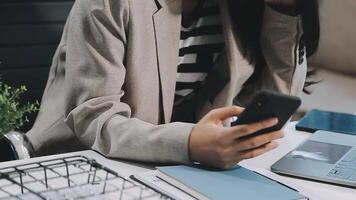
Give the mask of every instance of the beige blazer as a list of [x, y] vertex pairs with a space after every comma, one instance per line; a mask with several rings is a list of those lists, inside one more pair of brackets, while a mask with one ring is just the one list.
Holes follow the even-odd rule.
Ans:
[[[42, 155], [91, 148], [109, 157], [144, 161], [189, 163], [188, 148], [189, 135], [195, 124], [175, 122], [170, 124], [174, 98], [179, 46], [181, 17], [181, 0], [76, 0], [66, 24], [62, 39], [54, 57], [46, 89], [42, 101], [41, 110], [34, 126], [27, 134], [28, 138], [37, 154]], [[298, 63], [298, 42], [302, 34], [299, 17], [285, 16], [267, 7], [264, 16], [262, 39], [263, 52], [267, 62], [262, 79], [257, 81], [254, 88], [237, 99], [242, 102], [245, 97], [250, 96], [258, 89], [269, 89], [297, 95], [302, 91], [306, 73], [306, 62]], [[241, 54], [230, 21], [226, 0], [221, 0], [221, 6], [226, 47], [212, 73], [212, 77], [207, 84], [211, 86], [215, 84], [224, 83], [220, 89], [211, 92], [213, 98], [206, 99], [201, 105], [196, 105], [197, 116], [202, 116], [211, 109], [231, 105], [235, 96], [241, 94], [242, 86], [251, 75], [254, 69]]]

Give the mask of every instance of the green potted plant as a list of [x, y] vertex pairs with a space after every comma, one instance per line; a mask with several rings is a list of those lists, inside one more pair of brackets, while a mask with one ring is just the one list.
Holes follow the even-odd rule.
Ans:
[[26, 122], [28, 122], [28, 119], [26, 115], [35, 112], [39, 109], [38, 102], [34, 103], [28, 103], [24, 105], [20, 104], [19, 99], [20, 95], [27, 91], [25, 86], [21, 86], [20, 88], [14, 88], [0, 82], [0, 148], [2, 156], [1, 155], [0, 161], [4, 161], [8, 160], [19, 159], [20, 157], [15, 150], [17, 145], [12, 144], [6, 134], [19, 128]]

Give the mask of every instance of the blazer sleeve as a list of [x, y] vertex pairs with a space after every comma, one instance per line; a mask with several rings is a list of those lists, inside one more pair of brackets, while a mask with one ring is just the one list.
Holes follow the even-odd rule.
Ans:
[[263, 19], [261, 35], [261, 47], [267, 66], [265, 73], [269, 73], [273, 80], [274, 81], [263, 82], [262, 88], [266, 88], [268, 89], [272, 87], [282, 92], [294, 95], [300, 95], [303, 89], [305, 81], [307, 68], [307, 62], [305, 50], [305, 46], [303, 40], [303, 32], [301, 16], [289, 16], [276, 11], [270, 7], [266, 5]]
[[97, 151], [108, 157], [153, 162], [164, 162], [189, 163], [188, 148], [189, 136], [194, 124], [184, 123], [173, 123], [161, 125], [154, 125], [132, 117], [130, 106], [120, 100], [124, 94], [123, 85], [125, 81], [125, 49], [128, 40], [127, 35], [129, 31], [130, 15], [128, 0], [110, 1], [112, 0], [96, 1], [79, 0], [75, 3], [68, 25], [66, 48], [65, 91], [66, 95], [65, 108], [65, 122], [72, 130], [83, 145]]

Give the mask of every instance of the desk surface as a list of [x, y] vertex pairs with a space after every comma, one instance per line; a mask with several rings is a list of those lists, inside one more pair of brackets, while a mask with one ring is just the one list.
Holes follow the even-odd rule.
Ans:
[[270, 167], [281, 158], [296, 147], [301, 143], [307, 139], [311, 135], [310, 133], [297, 131], [295, 129], [295, 123], [290, 123], [286, 129], [286, 137], [279, 141], [279, 147], [271, 152], [263, 155], [259, 157], [241, 162], [240, 165], [248, 168], [255, 169], [260, 169], [262, 173], [268, 175], [269, 177], [282, 182], [296, 189], [313, 200], [356, 200], [356, 189], [349, 188], [328, 184], [312, 181], [305, 180], [296, 178], [292, 178], [278, 175], [270, 172]]
[[[240, 163], [243, 166], [257, 171], [299, 190], [300, 192], [314, 200], [356, 200], [356, 189], [347, 188], [338, 186], [299, 179], [280, 176], [270, 172], [270, 166], [310, 136], [310, 133], [295, 131], [293, 122], [286, 128], [286, 137], [279, 141], [280, 146], [278, 148], [271, 152], [256, 158], [244, 161]], [[80, 155], [95, 159], [98, 162], [108, 167], [126, 177], [134, 174], [146, 172], [153, 170], [152, 166], [130, 162], [113, 160], [105, 158], [94, 151], [82, 151], [73, 153], [49, 156], [51, 158], [58, 158], [76, 155]], [[20, 161], [15, 161], [0, 163], [0, 168], [17, 164], [29, 163], [29, 160], [22, 160]], [[48, 157], [31, 158], [30, 161], [39, 161], [48, 159]]]

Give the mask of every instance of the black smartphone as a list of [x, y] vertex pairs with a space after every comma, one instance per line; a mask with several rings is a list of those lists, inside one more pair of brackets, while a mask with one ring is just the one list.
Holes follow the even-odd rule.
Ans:
[[341, 133], [356, 135], [356, 115], [350, 114], [325, 111], [314, 109], [309, 112], [300, 120], [296, 126], [296, 129], [301, 131], [314, 132], [318, 130], [322, 130]]
[[287, 122], [296, 111], [301, 104], [301, 100], [299, 97], [287, 95], [275, 92], [269, 91], [262, 91], [255, 96], [251, 102], [247, 105], [245, 109], [235, 121], [230, 125], [234, 126], [244, 124], [249, 124], [264, 120], [270, 118], [274, 117], [278, 118], [278, 124], [272, 127], [262, 130], [256, 132], [246, 137], [253, 137], [258, 135], [280, 130]]

